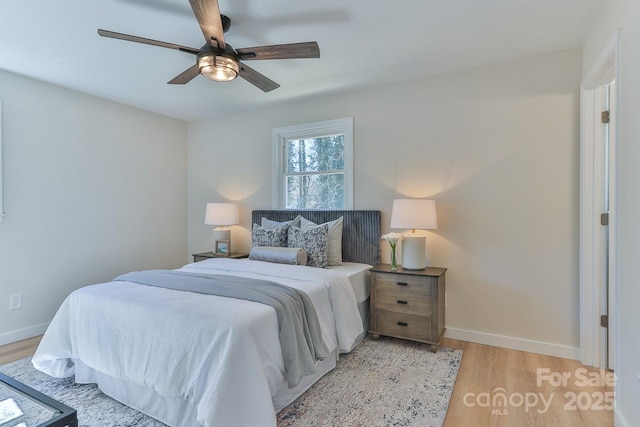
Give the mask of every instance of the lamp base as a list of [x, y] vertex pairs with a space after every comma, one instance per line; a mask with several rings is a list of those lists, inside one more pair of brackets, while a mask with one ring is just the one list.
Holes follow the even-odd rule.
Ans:
[[409, 270], [421, 270], [427, 267], [426, 254], [426, 236], [422, 235], [423, 236], [404, 235], [402, 242], [402, 268]]

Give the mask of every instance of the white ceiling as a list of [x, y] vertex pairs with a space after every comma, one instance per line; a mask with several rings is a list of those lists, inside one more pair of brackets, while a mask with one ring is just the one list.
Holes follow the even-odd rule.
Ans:
[[101, 37], [96, 34], [99, 28], [199, 48], [205, 40], [187, 0], [1, 0], [0, 5], [0, 69], [188, 121], [328, 92], [375, 85], [515, 59], [580, 46], [606, 0], [405, 0], [393, 1], [349, 0], [326, 0], [319, 2], [292, 0], [219, 0], [220, 11], [231, 18], [231, 27], [224, 39], [235, 48], [316, 40], [320, 46], [321, 58], [262, 61], [246, 61], [248, 65], [282, 86], [266, 94], [241, 78], [227, 83], [213, 82], [199, 75], [187, 85], [167, 85], [168, 81], [195, 63], [193, 55], [169, 49]]

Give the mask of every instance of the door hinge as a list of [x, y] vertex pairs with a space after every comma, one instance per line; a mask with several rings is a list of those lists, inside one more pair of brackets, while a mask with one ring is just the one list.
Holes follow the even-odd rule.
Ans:
[[601, 114], [601, 123], [606, 124], [610, 122], [610, 111], [603, 111]]
[[600, 318], [600, 323], [601, 327], [606, 328], [608, 328], [608, 315], [601, 315]]
[[609, 213], [602, 213], [600, 217], [600, 221], [603, 226], [609, 225]]

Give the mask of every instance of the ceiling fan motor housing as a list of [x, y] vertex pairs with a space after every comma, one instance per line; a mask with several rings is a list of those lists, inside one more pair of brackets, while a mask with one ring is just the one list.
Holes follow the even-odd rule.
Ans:
[[205, 44], [197, 55], [197, 62], [200, 73], [211, 80], [220, 81], [230, 81], [234, 79], [238, 76], [240, 69], [240, 65], [234, 50], [231, 46], [227, 44], [225, 50], [221, 49], [215, 48], [208, 44]]

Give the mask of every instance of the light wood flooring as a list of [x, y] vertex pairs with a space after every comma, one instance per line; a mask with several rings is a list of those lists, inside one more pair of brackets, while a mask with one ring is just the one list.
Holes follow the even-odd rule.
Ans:
[[[606, 385], [612, 373], [585, 367], [576, 361], [460, 341], [444, 339], [443, 346], [462, 349], [464, 353], [445, 422], [444, 427], [522, 427], [529, 426], [570, 427], [613, 427], [613, 412], [610, 408], [613, 388]], [[0, 365], [33, 355], [41, 337], [37, 337], [0, 347]]]
[[36, 336], [38, 337], [31, 338], [3, 346], [0, 346], [0, 365], [1, 365], [33, 355], [42, 337], [43, 336]]
[[[444, 339], [443, 346], [462, 349], [464, 353], [448, 411], [444, 427], [512, 427], [535, 426], [564, 427], [613, 427], [613, 387], [605, 385], [613, 382], [613, 373], [583, 366], [577, 361], [514, 350], [453, 340]], [[501, 395], [507, 397], [506, 405], [499, 406]]]

